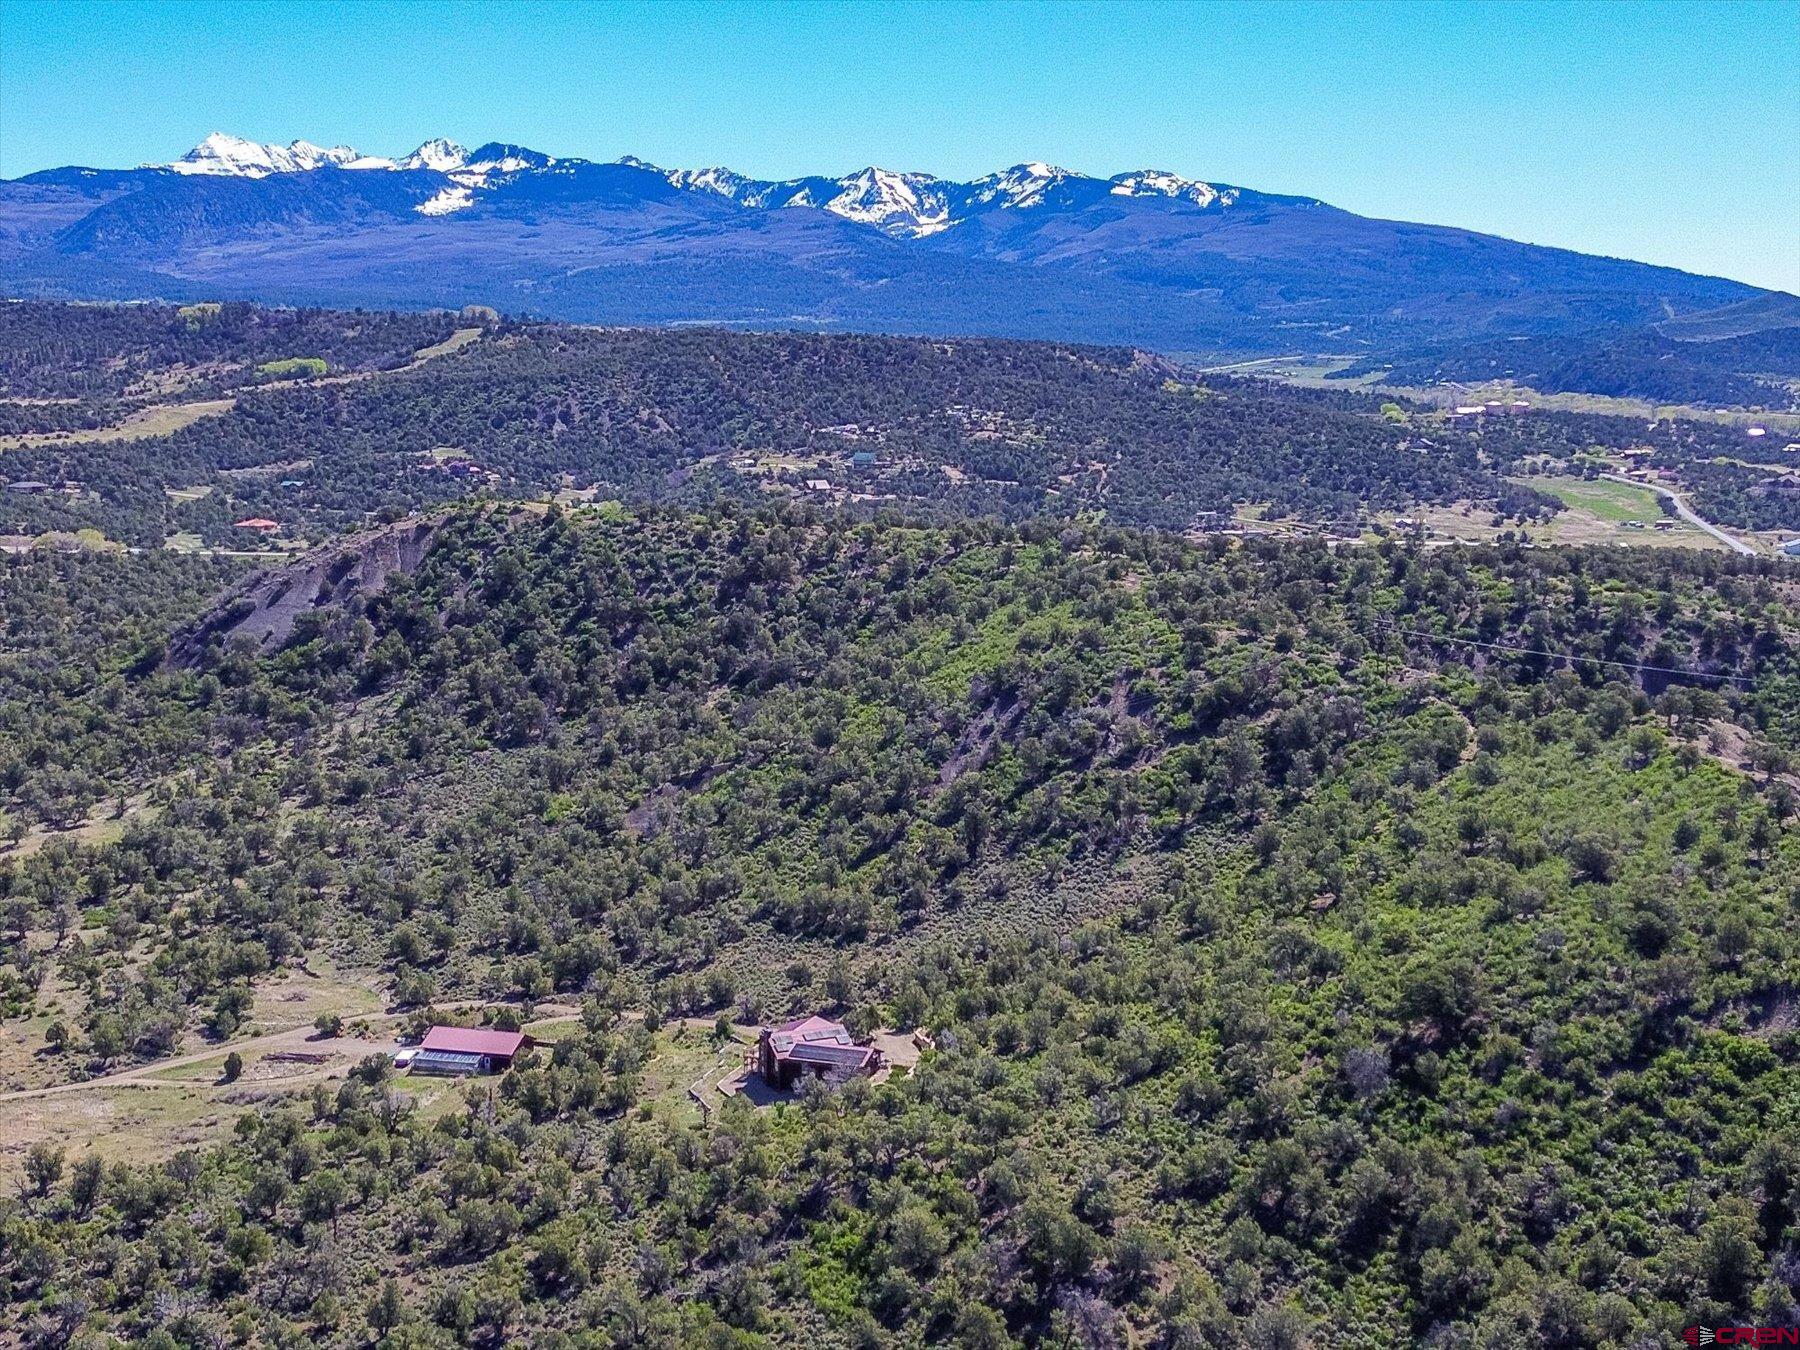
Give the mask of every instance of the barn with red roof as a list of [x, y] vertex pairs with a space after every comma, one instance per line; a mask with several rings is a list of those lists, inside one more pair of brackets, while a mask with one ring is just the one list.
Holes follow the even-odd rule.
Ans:
[[439, 1025], [432, 1027], [423, 1038], [418, 1054], [411, 1060], [411, 1072], [451, 1076], [503, 1072], [519, 1054], [533, 1044], [531, 1037], [521, 1032]]

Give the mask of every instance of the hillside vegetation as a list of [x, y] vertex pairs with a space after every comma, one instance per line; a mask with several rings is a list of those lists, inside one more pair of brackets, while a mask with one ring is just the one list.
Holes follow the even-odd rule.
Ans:
[[[1468, 437], [1439, 432], [1422, 442], [1380, 416], [1378, 400], [1351, 393], [1294, 390], [1260, 381], [1194, 376], [1136, 351], [1031, 343], [693, 331], [592, 331], [552, 325], [497, 325], [469, 345], [399, 372], [240, 391], [235, 406], [165, 436], [119, 444], [77, 438], [1, 451], [0, 473], [10, 479], [83, 485], [80, 495], [42, 494], [4, 502], [25, 533], [97, 527], [114, 539], [151, 547], [183, 532], [214, 545], [244, 545], [234, 521], [265, 517], [310, 540], [478, 492], [531, 497], [570, 488], [602, 497], [691, 502], [802, 491], [822, 480], [842, 504], [900, 501], [941, 515], [1074, 516], [1101, 511], [1122, 523], [1179, 527], [1249, 502], [1308, 520], [1355, 519], [1361, 511], [1474, 498], [1507, 515], [1555, 511], [1556, 502], [1508, 484]], [[254, 332], [238, 345], [236, 380], [307, 357], [342, 362], [331, 336], [305, 326], [275, 348]], [[21, 320], [0, 342], [16, 346], [11, 380], [0, 360], [0, 391], [24, 395], [49, 386], [41, 368], [61, 350]], [[111, 404], [0, 404], [23, 433], [109, 424]], [[173, 312], [97, 310], [109, 316], [78, 360], [101, 360], [116, 327], [139, 322], [144, 349], [158, 351]], [[419, 319], [338, 315], [336, 322], [403, 337], [406, 353], [432, 339]], [[57, 307], [8, 306], [26, 316]]]
[[1705, 339], [1676, 340], [1651, 329], [1613, 329], [1588, 334], [1506, 338], [1442, 348], [1393, 360], [1365, 359], [1335, 373], [1335, 378], [1352, 378], [1377, 372], [1394, 385], [1419, 386], [1449, 381], [1467, 383], [1506, 379], [1545, 393], [1574, 392], [1648, 399], [1657, 403], [1788, 411], [1800, 405], [1800, 327], [1789, 315], [1787, 325]]
[[[314, 957], [372, 970], [401, 1007], [468, 999], [580, 1002], [579, 1028], [452, 1111], [426, 1114], [379, 1062], [331, 1088], [251, 1106], [227, 1144], [133, 1167], [33, 1151], [0, 1215], [0, 1324], [31, 1343], [507, 1345], [1644, 1345], [1692, 1322], [1792, 1320], [1800, 1291], [1800, 1042], [1793, 1013], [1800, 865], [1791, 756], [1800, 744], [1800, 613], [1781, 565], [1712, 555], [1192, 544], [1086, 522], [864, 522], [726, 506], [700, 511], [461, 509], [435, 525], [421, 556], [368, 587], [336, 586], [279, 640], [255, 641], [280, 584], [201, 600], [222, 575], [197, 559], [20, 557], [0, 563], [9, 677], [31, 700], [0, 773], [20, 823], [65, 823], [129, 797], [116, 841], [53, 840], [0, 860], [7, 1017], [61, 1019], [53, 1070], [68, 1078], [237, 1031], [256, 982]], [[739, 1099], [702, 1124], [653, 1109], [652, 1030], [675, 1014], [746, 1022], [824, 1008], [864, 1028], [926, 1026], [937, 1042], [913, 1073], [759, 1112]]]

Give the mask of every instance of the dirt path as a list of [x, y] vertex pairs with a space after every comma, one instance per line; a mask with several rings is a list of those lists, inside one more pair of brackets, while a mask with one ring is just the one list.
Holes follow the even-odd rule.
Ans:
[[[375, 1053], [394, 1054], [403, 1047], [391, 1035], [368, 1038], [345, 1036], [322, 1038], [313, 1027], [303, 1025], [254, 1037], [214, 1044], [201, 1050], [172, 1056], [81, 1081], [0, 1093], [0, 1103], [124, 1086], [193, 1088], [201, 1085], [190, 1079], [159, 1077], [167, 1071], [219, 1059], [234, 1051], [248, 1059], [278, 1051], [299, 1051], [334, 1056], [347, 1054], [360, 1058]], [[582, 1014], [563, 1004], [546, 1004], [544, 1010], [556, 1009], [551, 1015], [532, 1017], [530, 1025], [546, 1025], [579, 1020]], [[465, 1000], [434, 1005], [437, 1011], [449, 1012], [500, 1005], [484, 1000]], [[406, 1014], [384, 1013], [377, 1018], [364, 1016], [358, 1020], [397, 1022]], [[297, 1075], [301, 1078], [322, 1075]]]
[[1668, 500], [1681, 518], [1713, 537], [1738, 554], [1756, 556], [1758, 550], [1704, 518], [1691, 508], [1683, 495], [1660, 485], [1612, 474], [1603, 474], [1605, 478], [1649, 490]]

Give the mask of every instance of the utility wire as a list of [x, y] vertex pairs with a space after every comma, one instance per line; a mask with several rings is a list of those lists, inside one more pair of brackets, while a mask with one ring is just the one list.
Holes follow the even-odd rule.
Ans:
[[1422, 630], [1403, 628], [1387, 619], [1378, 619], [1379, 623], [1396, 633], [1435, 642], [1448, 643], [1516, 654], [1531, 655], [1572, 662], [1582, 662], [1619, 669], [1662, 674], [1685, 678], [1734, 682], [1748, 686], [1754, 686], [1754, 680], [1749, 677], [1728, 673], [1699, 671], [1619, 661], [1570, 653], [1543, 650], [1444, 635]]

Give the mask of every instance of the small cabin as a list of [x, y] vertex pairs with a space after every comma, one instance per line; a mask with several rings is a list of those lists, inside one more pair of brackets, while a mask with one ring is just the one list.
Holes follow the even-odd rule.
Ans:
[[875, 1046], [858, 1046], [845, 1026], [815, 1015], [761, 1031], [757, 1051], [757, 1071], [768, 1086], [784, 1090], [808, 1072], [816, 1077], [870, 1075], [882, 1066], [882, 1054]]
[[525, 1033], [481, 1028], [434, 1026], [427, 1033], [409, 1067], [411, 1073], [447, 1076], [482, 1075], [506, 1071], [518, 1055], [534, 1043]]

